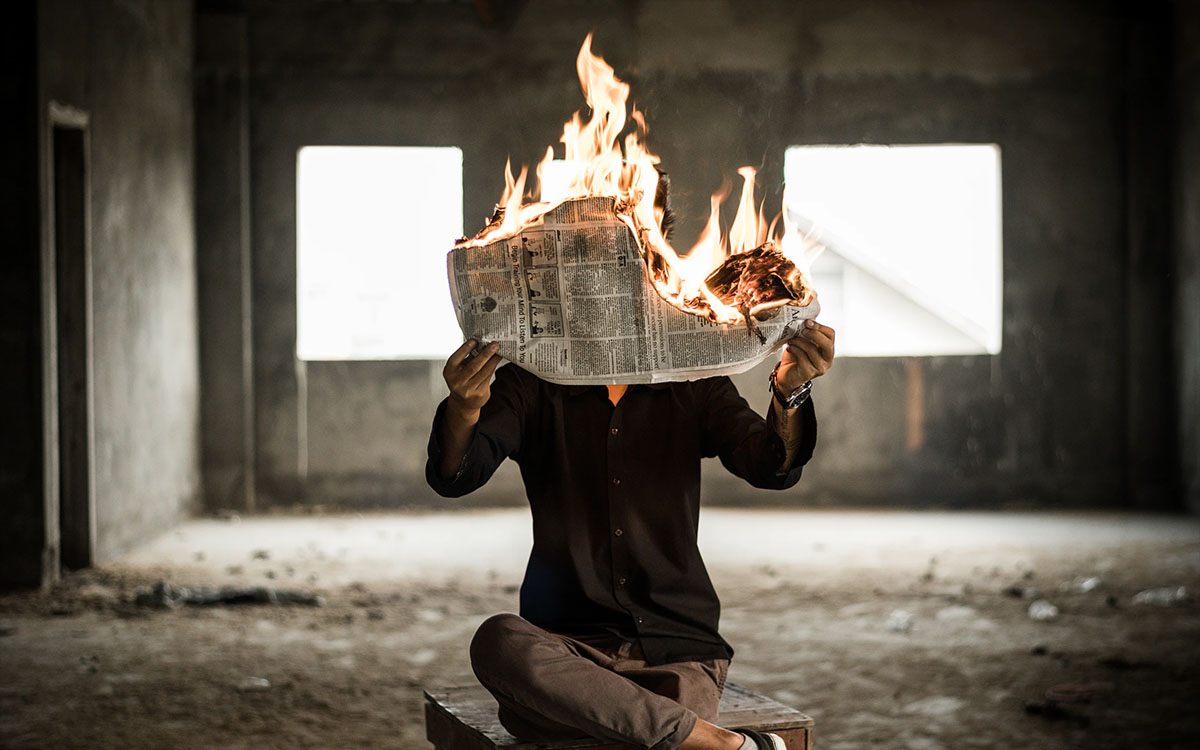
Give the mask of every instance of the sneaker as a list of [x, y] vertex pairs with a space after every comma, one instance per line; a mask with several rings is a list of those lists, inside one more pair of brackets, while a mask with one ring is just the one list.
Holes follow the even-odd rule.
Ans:
[[775, 734], [746, 729], [735, 729], [734, 731], [738, 732], [749, 739], [749, 741], [755, 743], [754, 747], [758, 750], [789, 750], [781, 737]]

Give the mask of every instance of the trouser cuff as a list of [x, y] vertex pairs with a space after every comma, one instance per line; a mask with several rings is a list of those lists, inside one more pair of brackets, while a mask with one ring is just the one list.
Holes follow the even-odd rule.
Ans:
[[657, 743], [651, 746], [650, 750], [674, 750], [685, 741], [694, 729], [699, 717], [694, 711], [685, 708], [683, 716], [672, 733]]

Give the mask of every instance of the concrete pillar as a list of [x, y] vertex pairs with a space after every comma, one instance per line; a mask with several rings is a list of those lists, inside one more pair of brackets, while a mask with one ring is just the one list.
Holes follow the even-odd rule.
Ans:
[[1173, 208], [1175, 353], [1178, 447], [1185, 506], [1193, 513], [1200, 513], [1200, 4], [1176, 2], [1172, 27], [1175, 33], [1174, 64], [1175, 139]]
[[248, 53], [247, 22], [244, 14], [202, 10], [197, 13], [197, 33], [195, 86], [197, 186], [196, 200], [201, 369], [202, 468], [207, 509], [254, 510], [255, 491], [254, 466], [253, 354], [251, 345], [249, 175]]
[[1126, 248], [1125, 295], [1113, 303], [1126, 314], [1124, 341], [1098, 343], [1126, 364], [1125, 435], [1128, 503], [1139, 509], [1177, 508], [1172, 344], [1170, 208], [1171, 154], [1164, 146], [1170, 139], [1171, 12], [1167, 2], [1132, 3], [1127, 6], [1125, 77], [1124, 83]]

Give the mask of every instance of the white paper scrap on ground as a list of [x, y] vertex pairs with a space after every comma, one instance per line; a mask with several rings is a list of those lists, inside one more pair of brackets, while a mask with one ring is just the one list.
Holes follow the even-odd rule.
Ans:
[[617, 217], [611, 197], [570, 200], [546, 213], [543, 224], [482, 247], [456, 248], [447, 255], [450, 293], [463, 335], [481, 342], [498, 341], [502, 357], [546, 380], [567, 385], [630, 384], [693, 380], [719, 375], [731, 375], [750, 369], [799, 334], [804, 320], [818, 316], [819, 306], [815, 300], [803, 307], [786, 304], [774, 318], [757, 322], [762, 340], [743, 325], [721, 325], [680, 310], [663, 299], [653, 287], [632, 231]]

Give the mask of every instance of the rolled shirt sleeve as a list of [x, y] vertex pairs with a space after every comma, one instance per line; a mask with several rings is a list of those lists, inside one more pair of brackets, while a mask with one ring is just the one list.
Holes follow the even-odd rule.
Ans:
[[756, 487], [764, 489], [786, 489], [798, 483], [804, 466], [812, 457], [817, 437], [817, 422], [811, 397], [799, 407], [802, 433], [799, 450], [792, 464], [786, 471], [782, 470], [787, 451], [782, 439], [762, 416], [757, 414], [739, 394], [729, 377], [711, 378], [710, 390], [705, 399], [702, 424], [705, 456], [718, 456], [727, 470]]
[[448, 478], [441, 477], [439, 469], [444, 455], [443, 437], [448, 399], [444, 399], [436, 410], [428, 446], [428, 457], [425, 469], [427, 484], [442, 497], [461, 497], [477, 489], [486, 483], [505, 458], [516, 455], [520, 450], [526, 407], [529, 401], [527, 389], [515, 366], [506, 365], [497, 370], [488, 401], [481, 410], [480, 418], [456, 474]]

